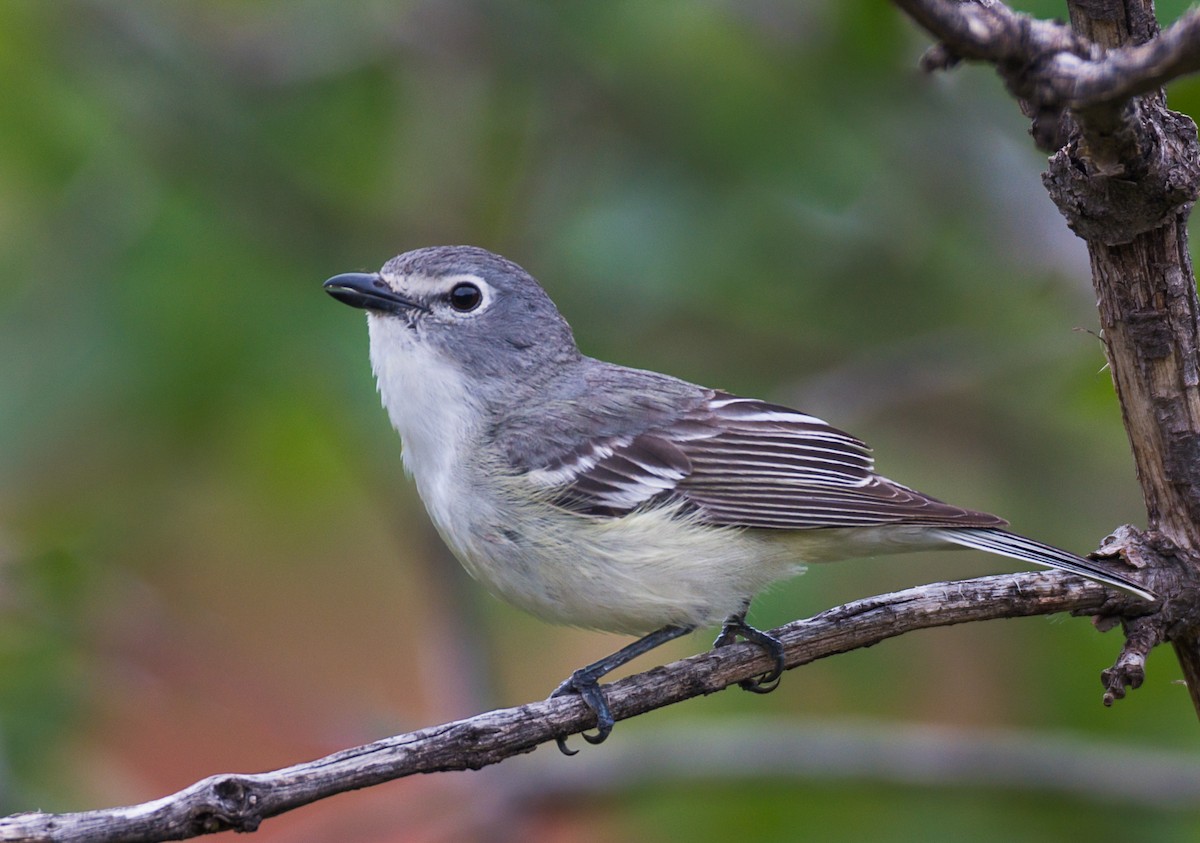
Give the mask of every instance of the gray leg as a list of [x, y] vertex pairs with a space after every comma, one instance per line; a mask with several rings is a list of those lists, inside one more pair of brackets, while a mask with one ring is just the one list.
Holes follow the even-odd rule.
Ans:
[[[601, 677], [659, 646], [693, 631], [694, 627], [669, 625], [647, 635], [606, 657], [577, 670], [551, 694], [551, 698], [577, 693], [597, 717], [597, 731], [595, 735], [583, 733], [582, 737], [589, 743], [596, 744], [602, 743], [612, 731], [615, 722], [598, 682]], [[558, 736], [556, 741], [560, 750], [567, 755], [574, 755], [578, 751], [567, 749], [565, 736]]]

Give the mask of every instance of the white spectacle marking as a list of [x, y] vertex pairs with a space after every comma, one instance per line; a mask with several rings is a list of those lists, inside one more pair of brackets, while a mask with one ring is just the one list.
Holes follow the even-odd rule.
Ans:
[[482, 297], [480, 304], [470, 312], [454, 314], [462, 318], [470, 317], [485, 311], [495, 298], [495, 291], [489, 283], [479, 276], [469, 273], [434, 277], [421, 274], [399, 275], [391, 273], [381, 273], [382, 279], [398, 294], [412, 298], [426, 304], [436, 306], [439, 299], [447, 294], [458, 284], [467, 283], [474, 285], [479, 289]]

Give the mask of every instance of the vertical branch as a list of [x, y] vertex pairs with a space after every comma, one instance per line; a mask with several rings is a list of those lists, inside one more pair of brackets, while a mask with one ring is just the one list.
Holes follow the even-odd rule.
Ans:
[[[1176, 196], [1189, 166], [1194, 169], [1197, 157], [1196, 128], [1190, 119], [1167, 110], [1161, 89], [1124, 103], [1104, 103], [1073, 111], [1075, 125], [1070, 143], [1052, 158], [1046, 186], [1075, 231], [1087, 241], [1106, 350], [1145, 501], [1149, 529], [1173, 548], [1181, 579], [1193, 579], [1200, 571], [1200, 366], [1200, 313], [1186, 227], [1193, 196]], [[1068, 0], [1072, 29], [1105, 50], [1145, 43], [1159, 34], [1152, 0]], [[1168, 633], [1183, 670], [1194, 707], [1200, 715], [1200, 627], [1179, 620]], [[1093, 198], [1108, 206], [1104, 215], [1083, 213]], [[1171, 208], [1175, 209], [1159, 218], [1154, 208]]]
[[1161, 598], [1153, 617], [1126, 620], [1126, 652], [1105, 679], [1108, 701], [1139, 685], [1146, 652], [1161, 641], [1172, 641], [1200, 715], [1200, 351], [1200, 309], [1188, 247], [1187, 220], [1200, 191], [1200, 146], [1192, 119], [1166, 109], [1162, 83], [1200, 68], [1200, 10], [1192, 10], [1160, 33], [1151, 0], [1068, 0], [1071, 27], [1014, 12], [1000, 0], [893, 0], [939, 40], [921, 60], [927, 70], [949, 69], [962, 59], [991, 62], [1033, 122], [1034, 141], [1053, 154], [1042, 181], [1072, 230], [1087, 242], [1107, 355], [1147, 508], [1148, 532], [1120, 527], [1102, 548], [1145, 570], [1141, 579]]
[[1200, 548], [1200, 382], [1197, 365], [1197, 296], [1187, 244], [1186, 220], [1182, 214], [1160, 228], [1138, 235], [1131, 243], [1112, 245], [1090, 240], [1088, 245], [1103, 335], [1148, 514], [1148, 525], [1182, 548]]
[[[1200, 384], [1197, 374], [1197, 301], [1194, 275], [1187, 247], [1186, 214], [1181, 214], [1161, 228], [1138, 235], [1131, 243], [1112, 245], [1090, 240], [1088, 245], [1105, 345], [1146, 506], [1149, 529], [1164, 536], [1177, 551], [1177, 564], [1195, 567], [1200, 540]], [[1169, 632], [1193, 705], [1200, 717], [1200, 633], [1195, 625], [1183, 624]]]

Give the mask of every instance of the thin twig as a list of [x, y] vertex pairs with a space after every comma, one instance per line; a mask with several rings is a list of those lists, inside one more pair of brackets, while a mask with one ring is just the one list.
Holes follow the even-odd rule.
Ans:
[[[577, 698], [565, 697], [499, 710], [348, 749], [323, 758], [266, 773], [214, 775], [163, 799], [135, 806], [67, 814], [25, 813], [0, 819], [0, 840], [133, 843], [181, 839], [228, 829], [252, 832], [262, 820], [327, 797], [418, 773], [480, 768], [531, 750], [559, 735], [577, 732], [592, 726], [593, 715]], [[788, 668], [874, 644], [912, 630], [1007, 617], [1039, 615], [1068, 611], [1080, 614], [1115, 614], [1147, 607], [1143, 602], [1066, 573], [1046, 572], [937, 583], [849, 603], [774, 631], [785, 644]], [[606, 693], [616, 719], [624, 719], [696, 696], [710, 694], [767, 671], [770, 658], [754, 645], [740, 644], [714, 650], [606, 685]]]

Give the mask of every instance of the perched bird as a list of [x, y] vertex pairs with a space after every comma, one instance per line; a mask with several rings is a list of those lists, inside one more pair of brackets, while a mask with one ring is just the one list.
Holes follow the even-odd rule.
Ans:
[[812, 563], [919, 549], [966, 546], [1078, 574], [1153, 599], [1139, 584], [1094, 562], [1002, 529], [1004, 519], [936, 500], [875, 473], [870, 449], [860, 440], [802, 411], [583, 356], [569, 327], [541, 286], [519, 265], [479, 247], [452, 246], [416, 249], [389, 260], [378, 273], [337, 274], [323, 285], [334, 299], [367, 311], [371, 362], [384, 405], [403, 442], [403, 460], [440, 535], [467, 570], [495, 594], [546, 621], [644, 636], [624, 649], [575, 672], [554, 694], [579, 693], [598, 716], [594, 744], [606, 738], [614, 722], [597, 682], [604, 674], [658, 645], [702, 626], [723, 624], [718, 646], [743, 637], [767, 649], [776, 662], [770, 674], [742, 684], [750, 690], [771, 690], [783, 669], [782, 645], [744, 621], [754, 595]]

